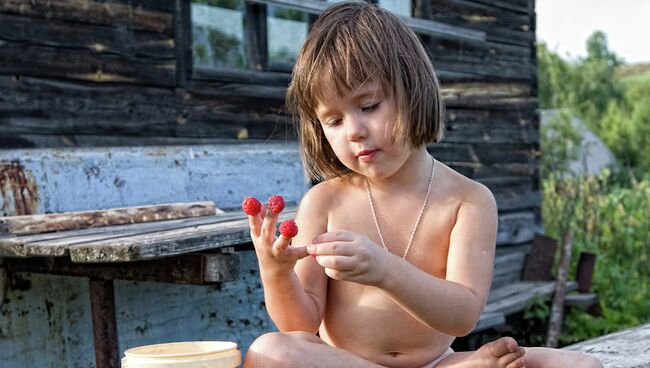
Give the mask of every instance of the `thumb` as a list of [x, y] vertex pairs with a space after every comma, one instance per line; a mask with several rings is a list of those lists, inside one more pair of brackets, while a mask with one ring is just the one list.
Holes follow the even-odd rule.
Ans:
[[276, 240], [273, 245], [272, 250], [272, 252], [274, 256], [278, 256], [284, 252], [289, 246], [289, 243], [291, 238], [288, 238], [282, 235], [280, 235]]

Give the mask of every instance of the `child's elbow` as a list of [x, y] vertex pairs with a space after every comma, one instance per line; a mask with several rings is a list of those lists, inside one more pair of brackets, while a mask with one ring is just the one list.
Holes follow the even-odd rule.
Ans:
[[463, 321], [462, 323], [459, 323], [455, 326], [454, 327], [453, 331], [450, 331], [449, 334], [456, 337], [463, 337], [468, 335], [475, 329], [476, 325], [476, 323], [467, 323]]
[[472, 311], [467, 313], [466, 317], [459, 320], [454, 326], [452, 335], [458, 337], [463, 337], [468, 335], [474, 331], [480, 319], [482, 307], [480, 311]]

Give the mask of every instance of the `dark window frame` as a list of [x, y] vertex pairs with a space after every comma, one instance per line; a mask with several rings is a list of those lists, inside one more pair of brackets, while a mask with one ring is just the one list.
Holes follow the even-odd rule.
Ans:
[[[214, 81], [229, 81], [248, 84], [275, 85], [287, 85], [290, 79], [292, 65], [269, 63], [268, 57], [267, 18], [267, 5], [275, 5], [305, 12], [310, 14], [308, 24], [309, 29], [321, 11], [333, 4], [322, 0], [244, 0], [246, 23], [244, 40], [247, 44], [246, 53], [249, 69], [223, 69], [203, 67], [194, 67], [192, 49], [193, 45], [192, 34], [191, 0], [176, 0], [178, 12], [175, 41], [180, 46], [178, 79], [179, 85], [184, 86], [191, 80]], [[486, 43], [486, 32], [472, 30], [425, 19], [413, 17], [402, 17], [415, 32], [422, 36], [434, 36], [452, 39], [459, 39], [464, 42], [479, 43]], [[374, 4], [378, 0], [369, 0]], [[416, 10], [414, 14], [422, 13]]]

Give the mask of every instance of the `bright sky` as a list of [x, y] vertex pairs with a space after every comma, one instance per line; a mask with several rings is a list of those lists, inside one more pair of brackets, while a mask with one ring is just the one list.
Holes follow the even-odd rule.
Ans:
[[567, 52], [571, 57], [586, 56], [586, 40], [595, 30], [603, 30], [607, 35], [609, 48], [629, 63], [650, 62], [650, 14], [650, 0], [536, 0], [537, 24], [537, 38], [546, 42], [550, 49], [558, 51], [561, 56], [567, 57]]

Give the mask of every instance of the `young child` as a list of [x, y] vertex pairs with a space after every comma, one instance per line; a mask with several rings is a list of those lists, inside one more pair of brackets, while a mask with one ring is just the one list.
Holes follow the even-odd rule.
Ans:
[[455, 336], [467, 335], [476, 324], [485, 305], [491, 282], [497, 227], [497, 207], [488, 188], [463, 176], [428, 155], [426, 144], [441, 139], [443, 128], [443, 104], [435, 72], [416, 35], [400, 19], [373, 5], [357, 2], [336, 4], [324, 12], [313, 25], [297, 61], [287, 96], [288, 107], [301, 118], [299, 135], [305, 168], [310, 178], [321, 181], [303, 197], [296, 219], [300, 230], [291, 247], [285, 236], [275, 237], [277, 214], [263, 210], [259, 216], [249, 216], [251, 234], [257, 253], [267, 310], [280, 332], [263, 335], [252, 344], [246, 356], [245, 367], [573, 367], [601, 367], [598, 361], [584, 354], [539, 348], [523, 349], [512, 338], [501, 338], [473, 352], [454, 352], [449, 348]]

